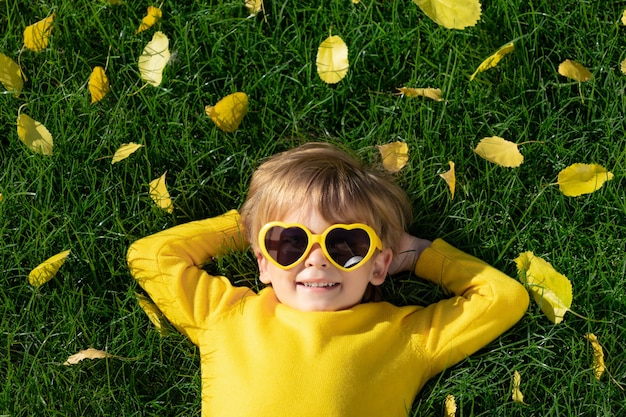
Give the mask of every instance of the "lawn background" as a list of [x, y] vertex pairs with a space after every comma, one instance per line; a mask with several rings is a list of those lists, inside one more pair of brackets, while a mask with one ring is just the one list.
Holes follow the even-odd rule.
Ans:
[[[446, 395], [455, 395], [461, 416], [626, 416], [626, 394], [606, 375], [598, 382], [593, 377], [591, 345], [582, 336], [593, 331], [605, 348], [607, 366], [613, 377], [626, 386], [626, 229], [624, 112], [626, 77], [618, 68], [626, 54], [626, 28], [620, 22], [626, 1], [484, 0], [482, 18], [476, 26], [459, 32], [435, 25], [413, 2], [369, 1], [354, 5], [349, 0], [309, 2], [265, 1], [266, 15], [250, 18], [242, 2], [164, 1], [162, 22], [139, 35], [134, 33], [151, 2], [131, 0], [117, 7], [95, 0], [25, 2], [2, 0], [0, 4], [0, 51], [17, 61], [25, 27], [56, 12], [50, 46], [43, 52], [22, 51], [20, 62], [28, 80], [20, 97], [0, 93], [0, 236], [0, 416], [198, 416], [200, 407], [199, 351], [179, 334], [162, 338], [136, 303], [136, 286], [125, 265], [125, 253], [131, 241], [174, 225], [222, 213], [242, 204], [251, 172], [264, 157], [311, 140], [332, 141], [348, 148], [367, 161], [378, 163], [377, 145], [399, 140], [409, 144], [409, 164], [397, 177], [414, 203], [415, 219], [410, 231], [427, 238], [439, 237], [515, 276], [514, 258], [527, 249], [549, 261], [574, 284], [573, 310], [559, 326], [549, 322], [534, 303], [518, 325], [478, 353], [430, 381], [417, 398], [409, 416], [441, 416]], [[563, 196], [555, 184], [558, 171], [575, 162], [602, 164], [616, 175], [596, 193], [574, 198]], [[331, 33], [342, 37], [349, 47], [350, 71], [335, 87], [322, 83], [315, 71], [316, 46]], [[136, 61], [156, 29], [168, 35], [173, 56], [160, 87], [142, 87]], [[204, 112], [204, 106], [238, 90], [250, 95], [250, 110], [238, 131], [232, 134], [219, 131]], [[515, 142], [540, 141], [520, 146], [526, 162], [517, 169], [502, 168], [479, 158], [472, 150], [482, 137], [496, 135]], [[54, 156], [35, 155], [20, 142], [15, 129], [18, 107], [28, 103], [21, 111], [44, 124], [54, 137]], [[385, 283], [385, 293], [397, 304], [435, 301], [439, 292], [409, 275]], [[53, 280], [36, 290], [26, 282], [31, 268], [66, 248], [73, 252]], [[256, 286], [252, 260], [246, 254], [220, 260], [214, 268], [238, 282]], [[86, 83], [94, 65], [107, 65], [112, 91], [102, 102], [91, 105]], [[176, 208], [171, 215], [157, 208], [148, 195], [148, 182], [164, 174]], [[592, 70], [593, 80], [580, 85], [557, 74], [558, 64], [573, 58]], [[88, 360], [71, 367], [61, 365], [69, 355], [91, 346], [127, 359]], [[470, 83], [469, 77], [483, 60], [509, 41], [515, 41], [515, 51]], [[397, 86], [442, 88], [445, 101], [397, 96]], [[146, 146], [114, 166], [109, 159], [121, 144], [133, 141]], [[457, 193], [453, 200], [439, 174], [445, 172], [451, 159], [457, 166]], [[526, 406], [510, 401], [512, 371], [521, 373]]]

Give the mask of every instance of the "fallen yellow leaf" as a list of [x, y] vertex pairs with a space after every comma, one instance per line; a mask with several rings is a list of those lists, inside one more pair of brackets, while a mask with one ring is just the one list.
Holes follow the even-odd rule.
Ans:
[[519, 280], [527, 287], [535, 301], [540, 307], [549, 320], [556, 324], [562, 322], [566, 312], [570, 310], [571, 304], [573, 299], [571, 282], [566, 277], [555, 270], [550, 263], [534, 255], [532, 251], [528, 251], [519, 255], [515, 260], [518, 270]]
[[256, 15], [260, 12], [263, 7], [263, 0], [245, 0], [245, 5], [249, 12], [251, 16], [255, 16]]
[[144, 146], [143, 145], [132, 142], [130, 143], [126, 143], [121, 145], [116, 151], [111, 161], [111, 164], [114, 164], [125, 159], [140, 148]]
[[205, 106], [205, 111], [206, 113], [220, 130], [231, 133], [238, 129], [239, 126], [248, 110], [248, 97], [246, 93], [242, 92], [237, 92], [224, 97], [213, 106]]
[[443, 178], [447, 184], [450, 190], [451, 194], [451, 199], [454, 199], [455, 191], [456, 178], [455, 175], [455, 163], [452, 161], [448, 161], [449, 167], [450, 167], [449, 171], [446, 172], [442, 174], [439, 174], [441, 178]]
[[408, 144], [398, 141], [391, 143], [377, 146], [382, 158], [383, 167], [388, 171], [392, 173], [400, 171], [408, 162]]
[[583, 336], [591, 343], [594, 352], [593, 355], [593, 360], [594, 374], [596, 379], [599, 380], [602, 376], [606, 369], [605, 367], [604, 358], [603, 348], [600, 344], [596, 335], [592, 333], [588, 333]]
[[329, 37], [322, 42], [318, 49], [316, 64], [319, 77], [325, 82], [331, 84], [337, 83], [344, 78], [348, 71], [349, 66], [348, 55], [348, 47], [340, 37], [335, 35]]
[[504, 56], [514, 50], [514, 43], [510, 42], [502, 47], [497, 51], [493, 54], [484, 60], [470, 77], [471, 82], [477, 74], [491, 68], [495, 67]]
[[454, 396], [450, 394], [449, 393], [446, 397], [445, 402], [445, 417], [455, 417], [456, 415], [457, 407]]
[[613, 178], [613, 174], [599, 164], [588, 164], [576, 163], [567, 167], [559, 172], [557, 182], [561, 191], [564, 195], [574, 197], [591, 193], [601, 188], [603, 184]]
[[435, 88], [414, 88], [402, 87], [397, 89], [401, 94], [407, 97], [417, 97], [422, 96], [430, 98], [436, 101], [443, 101], [441, 89]]
[[4, 54], [0, 53], [0, 81], [6, 90], [13, 93], [14, 97], [18, 97], [23, 87], [24, 80], [22, 72], [16, 62]]
[[110, 90], [109, 80], [106, 75], [104, 68], [100, 66], [96, 66], [93, 70], [90, 77], [88, 82], [88, 86], [91, 96], [91, 104], [98, 102], [103, 99]]
[[463, 29], [470, 26], [475, 26], [481, 15], [481, 3], [477, 0], [412, 0], [428, 17], [438, 24], [450, 29]]
[[53, 21], [55, 13], [53, 12], [50, 16], [26, 27], [24, 31], [24, 46], [32, 51], [39, 52], [48, 47], [49, 39], [53, 26]]
[[150, 320], [156, 328], [160, 335], [164, 336], [168, 333], [167, 329], [163, 324], [166, 323], [166, 319], [163, 314], [157, 306], [147, 297], [141, 294], [135, 293], [139, 304]]
[[157, 205], [160, 208], [164, 210], [169, 213], [173, 213], [174, 207], [166, 186], [166, 171], [161, 177], [155, 179], [150, 182], [150, 195], [153, 200]]
[[51, 257], [37, 266], [28, 275], [29, 283], [33, 286], [38, 287], [51, 280], [56, 274], [70, 253], [70, 250], [66, 250]]
[[513, 379], [512, 400], [515, 402], [525, 404], [523, 398], [524, 398], [522, 393], [520, 389], [521, 380], [521, 376], [517, 370], [514, 371]]
[[578, 62], [567, 59], [561, 63], [558, 68], [558, 73], [561, 75], [579, 82], [586, 82], [592, 77], [592, 73], [585, 67]]
[[169, 44], [169, 40], [167, 36], [158, 30], [154, 34], [151, 41], [146, 45], [143, 52], [138, 61], [138, 65], [141, 77], [144, 81], [157, 88], [161, 83], [164, 69], [170, 58]]
[[136, 34], [148, 29], [153, 26], [156, 22], [162, 18], [162, 12], [159, 7], [152, 6], [147, 7], [147, 13], [145, 17], [143, 17], [141, 22], [138, 28], [135, 33]]
[[626, 74], [626, 59], [622, 61], [620, 65], [620, 69], [623, 74]]
[[17, 124], [17, 132], [18, 136], [27, 147], [33, 151], [40, 154], [49, 155], [53, 155], [53, 137], [44, 125], [25, 114], [18, 113]]
[[626, 10], [624, 10], [622, 14], [621, 20], [622, 24], [626, 25]]
[[495, 135], [494, 137], [486, 137], [481, 140], [474, 150], [480, 157], [504, 167], [517, 167], [521, 165], [524, 159], [523, 155], [519, 152], [518, 145]]
[[67, 360], [62, 364], [66, 366], [74, 365], [86, 359], [101, 359], [110, 357], [114, 356], [104, 351], [92, 348], [87, 348], [89, 349], [79, 351], [79, 352], [73, 355], [69, 356]]

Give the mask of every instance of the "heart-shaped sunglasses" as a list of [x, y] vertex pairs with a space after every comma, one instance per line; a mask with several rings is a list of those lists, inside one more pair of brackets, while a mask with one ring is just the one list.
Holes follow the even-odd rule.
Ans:
[[351, 271], [366, 263], [372, 256], [376, 250], [382, 250], [382, 241], [370, 226], [360, 223], [331, 225], [321, 234], [314, 234], [303, 225], [295, 223], [271, 222], [264, 225], [261, 229], [258, 236], [258, 244], [263, 255], [275, 265], [284, 270], [292, 268], [304, 260], [314, 244], [318, 243], [327, 259], [336, 267], [344, 271]]

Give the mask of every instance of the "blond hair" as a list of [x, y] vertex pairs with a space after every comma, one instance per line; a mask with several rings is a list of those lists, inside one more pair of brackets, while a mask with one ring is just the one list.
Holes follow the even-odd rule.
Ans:
[[252, 177], [247, 198], [240, 211], [247, 238], [255, 250], [258, 250], [257, 238], [258, 232], [264, 224], [271, 221], [280, 220], [296, 208], [314, 208], [330, 223], [348, 223], [359, 222], [367, 224], [375, 230], [383, 242], [383, 246], [391, 249], [396, 252], [401, 237], [412, 217], [412, 209], [406, 193], [384, 172], [362, 164], [355, 158], [335, 145], [314, 142], [305, 144], [290, 150], [272, 156], [255, 171]]

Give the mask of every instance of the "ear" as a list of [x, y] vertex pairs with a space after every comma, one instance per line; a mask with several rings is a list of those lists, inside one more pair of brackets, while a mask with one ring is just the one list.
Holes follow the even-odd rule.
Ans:
[[393, 253], [391, 249], [387, 248], [382, 250], [376, 257], [374, 260], [374, 265], [372, 273], [372, 277], [370, 279], [370, 283], [375, 286], [380, 285], [383, 283], [387, 276], [387, 273], [393, 257]]
[[268, 266], [269, 262], [267, 260], [260, 251], [255, 250], [255, 255], [257, 260], [259, 271], [259, 280], [263, 283], [267, 285], [271, 283], [271, 281], [268, 270]]

